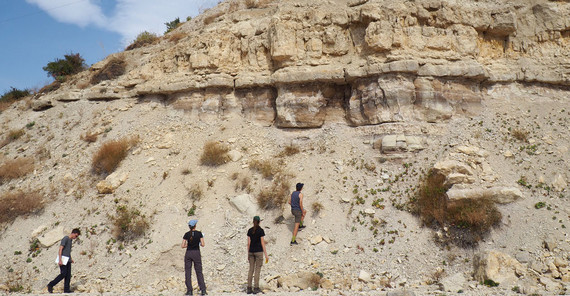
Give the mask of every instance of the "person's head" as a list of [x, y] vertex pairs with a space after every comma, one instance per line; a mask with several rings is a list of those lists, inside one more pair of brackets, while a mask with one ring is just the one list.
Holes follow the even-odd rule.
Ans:
[[71, 233], [69, 237], [72, 239], [74, 239], [78, 237], [81, 233], [79, 229], [78, 228], [74, 228]]
[[198, 222], [198, 220], [194, 219], [192, 221], [191, 219], [188, 223], [189, 228], [191, 229], [195, 229]]
[[296, 185], [296, 189], [297, 191], [301, 191], [304, 185], [303, 183], [297, 183]]
[[254, 230], [255, 229], [256, 231], [259, 226], [261, 220], [259, 216], [254, 216], [253, 219]]

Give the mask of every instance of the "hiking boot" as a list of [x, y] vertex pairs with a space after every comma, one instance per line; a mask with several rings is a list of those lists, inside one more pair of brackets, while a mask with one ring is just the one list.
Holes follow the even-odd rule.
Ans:
[[295, 241], [291, 241], [290, 244], [291, 245], [297, 245], [299, 244]]
[[303, 225], [301, 226], [299, 226], [299, 230], [301, 230], [305, 228], [307, 226]]
[[207, 294], [206, 290], [202, 291], [201, 290], [201, 295], [207, 295]]
[[253, 290], [253, 294], [257, 294], [261, 292], [262, 291], [258, 288], [254, 288]]
[[184, 294], [187, 295], [193, 295], [193, 291], [189, 290], [191, 291], [188, 291]]
[[47, 289], [49, 293], [53, 293], [53, 287], [52, 287], [48, 285], [47, 288]]
[[251, 287], [247, 287], [246, 293], [248, 294], [252, 294], [253, 292]]

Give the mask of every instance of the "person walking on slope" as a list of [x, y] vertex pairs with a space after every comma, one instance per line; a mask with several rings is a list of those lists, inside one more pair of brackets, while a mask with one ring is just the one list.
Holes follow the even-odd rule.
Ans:
[[303, 206], [303, 195], [301, 191], [304, 185], [303, 183], [296, 183], [296, 190], [292, 193], [288, 202], [291, 206], [291, 212], [295, 218], [295, 224], [292, 239], [290, 245], [296, 245], [298, 244], [296, 240], [297, 233], [299, 229], [303, 229], [305, 227], [303, 224], [306, 213], [306, 211]]
[[77, 238], [81, 234], [80, 229], [74, 228], [69, 236], [64, 236], [61, 241], [56, 262], [58, 263], [60, 270], [60, 274], [46, 286], [49, 293], [53, 293], [53, 287], [59, 283], [64, 278], [64, 293], [71, 293], [70, 285], [71, 275], [71, 266], [74, 262], [71, 256], [72, 244], [72, 240]]
[[[260, 216], [253, 216], [253, 227], [249, 229], [247, 233], [248, 239], [247, 247], [248, 249], [248, 255], [249, 267], [247, 287], [247, 294], [256, 294], [260, 292], [259, 284], [260, 274], [261, 267], [263, 263], [263, 254], [265, 257], [265, 262], [268, 263], [268, 257], [265, 244], [264, 238], [265, 234], [263, 229], [259, 226], [260, 222]], [[254, 278], [254, 284], [252, 290], [252, 278]]]
[[181, 247], [187, 249], [184, 257], [185, 277], [185, 282], [187, 289], [186, 295], [193, 295], [192, 280], [191, 278], [192, 274], [192, 265], [194, 262], [194, 267], [201, 292], [201, 295], [206, 295], [206, 287], [202, 271], [202, 265], [200, 248], [205, 246], [203, 234], [199, 231], [195, 230], [198, 220], [190, 220], [188, 223], [190, 230], [184, 234]]

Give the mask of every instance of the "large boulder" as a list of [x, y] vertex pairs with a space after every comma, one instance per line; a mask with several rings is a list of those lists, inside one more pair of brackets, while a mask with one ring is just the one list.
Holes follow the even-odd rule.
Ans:
[[57, 226], [59, 227], [54, 228], [38, 238], [39, 242], [42, 247], [49, 247], [61, 241], [61, 240], [65, 234], [62, 226]]
[[490, 250], [477, 254], [474, 258], [474, 279], [478, 281], [492, 280], [497, 283], [505, 285], [513, 284], [517, 282], [519, 276], [523, 276], [526, 272], [526, 268], [514, 258], [507, 254], [494, 250]]

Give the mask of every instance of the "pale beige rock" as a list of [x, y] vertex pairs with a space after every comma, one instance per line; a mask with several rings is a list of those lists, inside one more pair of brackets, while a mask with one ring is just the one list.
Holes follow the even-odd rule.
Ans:
[[38, 238], [39, 241], [42, 247], [49, 247], [59, 242], [64, 236], [64, 230], [62, 226], [57, 226], [57, 227], [51, 230], [39, 237]]
[[501, 204], [506, 204], [511, 203], [523, 197], [523, 195], [519, 188], [513, 187], [493, 187], [489, 188], [464, 188], [460, 189], [452, 188], [447, 191], [447, 195], [450, 200], [465, 199], [470, 199], [489, 198], [495, 202]]
[[489, 279], [504, 285], [514, 284], [518, 279], [518, 275], [524, 274], [524, 266], [515, 259], [508, 255], [494, 250], [490, 250], [477, 254], [474, 259], [474, 278], [478, 281], [483, 281]]
[[567, 184], [564, 177], [560, 174], [558, 174], [554, 179], [552, 183], [553, 188], [557, 191], [560, 192], [564, 190], [567, 186]]

